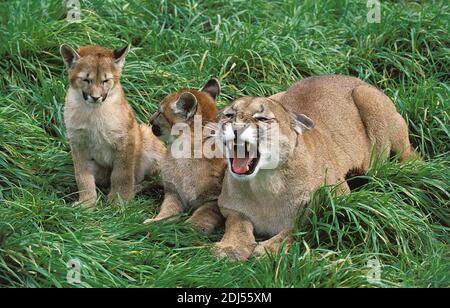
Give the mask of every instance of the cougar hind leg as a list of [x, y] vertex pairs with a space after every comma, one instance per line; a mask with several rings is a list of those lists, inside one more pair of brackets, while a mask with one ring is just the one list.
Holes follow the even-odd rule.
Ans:
[[406, 122], [397, 111], [392, 101], [383, 93], [374, 87], [366, 85], [362, 85], [355, 88], [352, 93], [353, 100], [357, 107], [365, 127], [373, 149], [377, 157], [383, 160], [387, 159], [392, 154], [399, 155], [401, 161], [408, 159], [414, 151], [409, 141], [408, 128]]
[[400, 161], [404, 161], [410, 159], [416, 158], [418, 156], [414, 149], [410, 143], [409, 138], [408, 128], [405, 121], [400, 114], [397, 113], [393, 115], [393, 128], [392, 133], [390, 137], [391, 143], [391, 152], [395, 155], [399, 155]]

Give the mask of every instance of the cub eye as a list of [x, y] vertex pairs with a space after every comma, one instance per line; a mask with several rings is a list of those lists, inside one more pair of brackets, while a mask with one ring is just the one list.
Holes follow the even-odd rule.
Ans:
[[103, 84], [109, 83], [108, 82], [112, 79], [105, 79], [107, 80], [103, 80]]
[[91, 80], [87, 79], [82, 79], [82, 81], [87, 83], [90, 84], [91, 82]]

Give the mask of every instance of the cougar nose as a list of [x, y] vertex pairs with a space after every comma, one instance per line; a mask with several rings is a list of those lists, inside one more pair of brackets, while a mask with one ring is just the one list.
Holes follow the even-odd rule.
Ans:
[[236, 122], [232, 124], [233, 129], [236, 130], [241, 130], [246, 129], [249, 125], [245, 123], [237, 122]]
[[152, 127], [152, 131], [154, 135], [158, 137], [162, 135], [161, 129], [160, 126], [153, 124]]

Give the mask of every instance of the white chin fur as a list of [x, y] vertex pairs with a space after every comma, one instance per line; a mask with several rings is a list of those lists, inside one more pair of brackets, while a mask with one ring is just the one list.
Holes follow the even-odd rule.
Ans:
[[[239, 181], [247, 181], [252, 179], [255, 178], [259, 170], [259, 167], [257, 166], [252, 174], [237, 174], [233, 172], [231, 167], [230, 162], [228, 162], [228, 166], [230, 173], [234, 179], [238, 180]], [[259, 166], [259, 163], [258, 164]]]
[[101, 105], [103, 103], [103, 99], [101, 97], [100, 100], [98, 102], [94, 102], [89, 96], [88, 100], [85, 100], [86, 104], [92, 107], [96, 107]]

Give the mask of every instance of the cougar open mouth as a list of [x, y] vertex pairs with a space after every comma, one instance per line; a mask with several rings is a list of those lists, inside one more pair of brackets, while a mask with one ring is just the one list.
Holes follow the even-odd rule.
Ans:
[[235, 144], [233, 150], [233, 157], [228, 159], [231, 167], [232, 172], [238, 175], [251, 175], [255, 170], [259, 162], [260, 156], [259, 152], [258, 147], [247, 142], [243, 145], [239, 145], [239, 146]]

